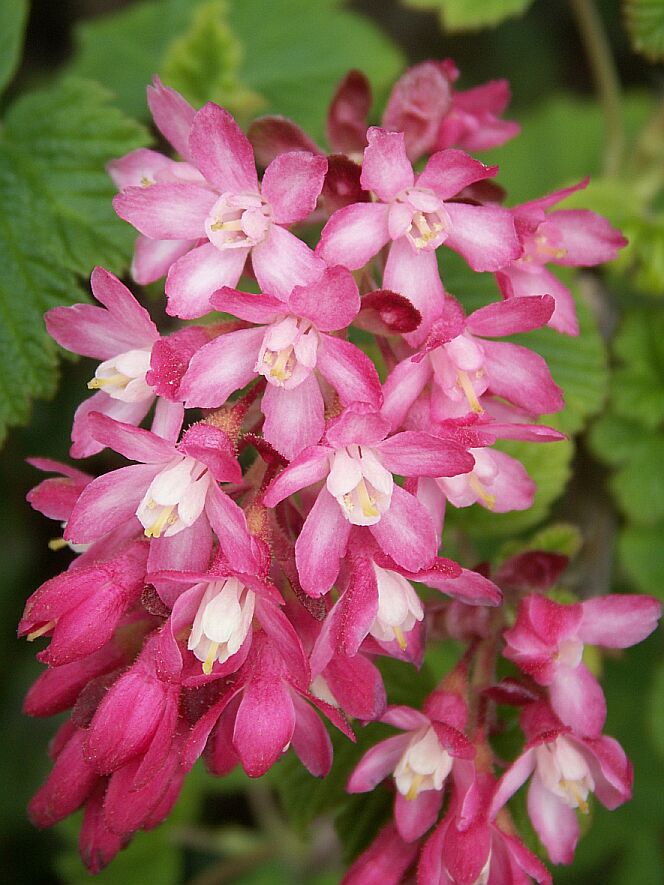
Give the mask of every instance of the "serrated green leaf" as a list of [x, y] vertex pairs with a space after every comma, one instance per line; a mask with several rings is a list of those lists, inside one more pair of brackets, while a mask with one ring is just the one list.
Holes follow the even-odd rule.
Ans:
[[630, 521], [637, 524], [650, 524], [664, 519], [664, 434], [654, 433], [646, 436], [642, 433], [641, 437], [634, 445], [628, 461], [612, 477], [611, 486], [620, 508]]
[[72, 270], [87, 277], [95, 263], [115, 272], [121, 272], [128, 264], [135, 232], [115, 215], [111, 203], [116, 189], [104, 168], [107, 162], [149, 142], [146, 131], [111, 105], [108, 91], [94, 82], [70, 79], [49, 88], [26, 95], [14, 103], [6, 115], [4, 137], [20, 152], [42, 202], [47, 202], [56, 220], [55, 232], [60, 242], [61, 262]]
[[633, 48], [653, 62], [664, 60], [664, 4], [659, 0], [625, 0], [624, 7], [625, 21]]
[[[242, 48], [243, 59], [239, 72], [240, 84], [267, 100], [260, 112], [282, 114], [292, 117], [316, 138], [322, 139], [327, 105], [339, 81], [351, 67], [361, 67], [370, 78], [378, 96], [383, 96], [402, 68], [403, 60], [398, 50], [371, 22], [345, 8], [340, 0], [245, 0], [229, 4], [228, 25]], [[186, 32], [199, 5], [186, 0], [148, 0], [109, 16], [83, 23], [74, 31], [78, 49], [71, 68], [78, 74], [92, 77], [112, 89], [117, 95], [121, 107], [132, 115], [148, 119], [144, 87], [154, 72], [162, 72], [174, 36]]]
[[656, 429], [664, 419], [664, 312], [656, 309], [633, 311], [627, 315], [614, 341], [614, 352], [622, 364], [614, 372], [611, 399], [611, 409], [615, 414], [628, 420], [637, 421], [645, 427]]
[[622, 566], [630, 579], [638, 590], [645, 593], [650, 593], [664, 600], [664, 545], [661, 541], [664, 537], [664, 521], [654, 525], [648, 526], [628, 526], [621, 532], [618, 543], [618, 549]]
[[532, 535], [528, 542], [527, 549], [541, 550], [552, 553], [557, 553], [571, 558], [575, 556], [581, 548], [583, 541], [581, 533], [578, 527], [569, 523], [555, 523], [544, 528]]
[[29, 6], [27, 0], [5, 0], [0, 6], [0, 92], [8, 85], [14, 74], [20, 60], [24, 34]]
[[487, 27], [496, 26], [506, 19], [518, 15], [523, 14], [530, 5], [533, 0], [404, 0], [404, 4], [418, 8], [439, 10], [443, 27], [448, 32], [476, 30]]
[[643, 437], [643, 427], [637, 422], [620, 417], [609, 412], [594, 424], [589, 433], [589, 442], [596, 455], [602, 460], [611, 465], [619, 465], [629, 459], [635, 447]]
[[242, 47], [228, 26], [228, 8], [225, 0], [210, 0], [197, 8], [188, 31], [173, 41], [168, 48], [162, 66], [162, 75], [168, 84], [182, 93], [196, 108], [210, 100], [222, 105], [243, 122], [255, 115], [265, 103], [261, 96], [244, 87], [238, 79], [238, 71], [242, 58]]

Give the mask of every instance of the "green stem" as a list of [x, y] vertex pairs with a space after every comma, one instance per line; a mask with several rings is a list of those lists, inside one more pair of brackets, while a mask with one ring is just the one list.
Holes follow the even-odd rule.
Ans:
[[622, 106], [621, 88], [610, 45], [600, 16], [592, 0], [569, 0], [585, 48], [604, 115], [606, 132], [606, 142], [604, 156], [604, 172], [608, 175], [616, 175], [620, 169], [625, 149], [625, 136]]

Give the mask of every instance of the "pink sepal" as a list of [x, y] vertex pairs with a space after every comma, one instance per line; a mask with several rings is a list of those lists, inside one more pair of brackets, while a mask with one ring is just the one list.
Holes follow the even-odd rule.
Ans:
[[258, 192], [258, 184], [252, 147], [244, 134], [229, 112], [212, 102], [207, 102], [194, 116], [189, 136], [189, 149], [194, 162], [209, 183], [222, 192]]
[[323, 153], [313, 140], [296, 124], [291, 120], [285, 117], [277, 115], [268, 115], [255, 119], [250, 125], [248, 131], [248, 137], [254, 149], [256, 160], [261, 166], [266, 167], [279, 155], [292, 151], [307, 151], [317, 155]]
[[84, 758], [83, 749], [86, 733], [84, 729], [75, 729], [58, 755], [47, 779], [31, 800], [28, 809], [29, 816], [34, 825], [41, 828], [51, 826], [76, 811], [86, 800], [93, 790], [98, 780], [98, 776], [95, 770]]
[[147, 100], [155, 125], [180, 155], [186, 159], [190, 159], [189, 146], [189, 133], [196, 112], [181, 94], [174, 89], [163, 84], [155, 74], [152, 84], [147, 87]]
[[[341, 885], [400, 885], [406, 872], [416, 858], [418, 847], [417, 843], [407, 843], [402, 840], [393, 824], [388, 824], [365, 851], [357, 858], [342, 880]], [[427, 885], [431, 885], [435, 880], [427, 880]]]
[[583, 616], [577, 632], [579, 637], [584, 643], [611, 648], [626, 648], [642, 641], [656, 629], [662, 610], [661, 602], [654, 597], [641, 595], [631, 594], [627, 595], [611, 595], [587, 600], [582, 603]]
[[270, 203], [275, 223], [286, 225], [304, 220], [315, 209], [317, 200], [321, 192], [327, 169], [327, 159], [308, 152], [289, 152], [276, 157], [267, 168], [262, 181], [261, 190], [264, 197]]
[[79, 851], [83, 862], [90, 873], [97, 874], [109, 864], [121, 849], [128, 844], [130, 837], [116, 835], [107, 827], [103, 812], [103, 802], [105, 791], [105, 785], [102, 781], [87, 801], [79, 836]]
[[400, 836], [407, 842], [413, 843], [426, 833], [436, 821], [443, 801], [443, 792], [435, 790], [423, 790], [412, 800], [397, 792], [395, 798], [394, 811], [395, 823]]
[[195, 240], [204, 235], [206, 218], [217, 200], [216, 193], [204, 185], [192, 182], [180, 183], [156, 183], [148, 187], [128, 187], [113, 198], [113, 206], [117, 214], [148, 238], [158, 240]]
[[336, 152], [350, 154], [361, 153], [366, 145], [367, 118], [372, 104], [371, 88], [367, 78], [360, 70], [351, 70], [341, 81], [330, 104], [326, 126], [326, 133], [328, 142]]
[[367, 131], [368, 146], [365, 150], [362, 166], [361, 184], [365, 190], [372, 191], [384, 202], [392, 201], [401, 191], [414, 185], [414, 176], [411, 164], [406, 155], [404, 137], [402, 132], [392, 132], [376, 127], [370, 127]]
[[347, 792], [352, 793], [368, 792], [372, 790], [386, 777], [391, 774], [406, 748], [411, 738], [410, 733], [404, 733], [386, 739], [378, 743], [365, 753], [351, 775], [346, 788]]

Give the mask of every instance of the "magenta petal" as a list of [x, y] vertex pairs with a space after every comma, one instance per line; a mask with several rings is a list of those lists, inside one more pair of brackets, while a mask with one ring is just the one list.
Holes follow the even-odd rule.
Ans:
[[563, 723], [572, 727], [577, 734], [592, 737], [599, 736], [606, 721], [606, 701], [601, 687], [595, 678], [584, 664], [580, 664], [575, 668], [559, 665], [550, 688], [550, 699], [553, 710]]
[[332, 744], [326, 729], [320, 718], [310, 705], [297, 695], [293, 695], [292, 700], [295, 708], [296, 718], [295, 728], [292, 737], [292, 745], [296, 753], [309, 772], [316, 777], [325, 777], [331, 768], [332, 760]]
[[192, 183], [166, 183], [151, 185], [147, 187], [128, 187], [114, 198], [113, 205], [117, 214], [147, 237], [159, 240], [164, 239], [169, 240], [195, 239], [204, 235], [205, 220], [216, 201], [217, 197], [215, 193], [203, 185]]
[[436, 821], [442, 804], [443, 792], [438, 790], [423, 790], [412, 800], [397, 792], [394, 809], [395, 821], [400, 836], [407, 842], [414, 842], [426, 833]]
[[[310, 681], [310, 671], [306, 656], [299, 637], [295, 629], [280, 607], [272, 602], [259, 597], [256, 601], [256, 616], [272, 645], [276, 648], [284, 662], [288, 675], [289, 681], [301, 689], [305, 689]], [[283, 604], [283, 599], [279, 598], [279, 604]]]
[[341, 81], [330, 104], [326, 128], [328, 143], [339, 153], [351, 154], [362, 151], [366, 144], [367, 117], [371, 109], [372, 99], [370, 83], [365, 75], [360, 70], [351, 70]]
[[182, 766], [188, 770], [192, 767], [203, 751], [209, 736], [223, 712], [230, 702], [241, 689], [237, 689], [228, 691], [196, 721], [185, 744], [182, 756]]
[[468, 605], [499, 605], [502, 600], [502, 594], [500, 590], [493, 582], [476, 572], [463, 568], [461, 575], [453, 578], [428, 574], [417, 578], [429, 586], [437, 589]]
[[275, 763], [292, 739], [296, 723], [295, 711], [290, 691], [280, 679], [266, 679], [253, 681], [246, 687], [237, 713], [233, 737], [233, 745], [241, 760], [245, 772], [251, 777], [261, 777]]
[[343, 329], [353, 321], [360, 309], [360, 300], [357, 285], [351, 273], [344, 267], [338, 265], [325, 269], [320, 278], [310, 285], [295, 287], [289, 299], [289, 306], [294, 313], [311, 319], [319, 331], [328, 332]]
[[210, 306], [216, 310], [230, 314], [248, 322], [260, 324], [267, 324], [272, 322], [279, 314], [283, 314], [285, 309], [283, 302], [271, 295], [247, 293], [228, 287], [223, 287], [213, 293], [210, 299]]
[[327, 170], [327, 158], [310, 153], [298, 151], [282, 154], [273, 160], [265, 171], [261, 186], [262, 195], [271, 205], [274, 221], [278, 224], [290, 224], [303, 220], [314, 210], [321, 191]]
[[263, 502], [268, 507], [275, 507], [278, 503], [301, 489], [325, 478], [329, 471], [328, 455], [332, 452], [329, 448], [321, 446], [313, 446], [300, 453], [282, 473], [273, 480], [264, 495]]
[[236, 456], [235, 450], [228, 434], [220, 428], [209, 424], [198, 423], [189, 427], [185, 432], [178, 446], [179, 451], [205, 464], [217, 482], [225, 482], [242, 483], [242, 471]]
[[354, 560], [351, 577], [346, 589], [336, 604], [336, 648], [349, 657], [356, 655], [362, 642], [368, 634], [375, 619], [378, 609], [378, 589], [376, 575], [372, 563], [369, 559], [359, 557]]
[[252, 541], [243, 510], [214, 483], [208, 491], [205, 504], [205, 509], [211, 525], [219, 541], [220, 546], [227, 560], [237, 569], [251, 574], [256, 566], [256, 558]]
[[259, 327], [230, 332], [220, 336], [199, 350], [192, 359], [180, 385], [180, 397], [185, 400], [186, 408], [197, 406], [207, 408], [221, 406], [233, 392], [245, 386], [255, 375], [254, 368], [257, 356], [264, 334], [264, 329]]
[[312, 373], [295, 388], [287, 389], [268, 384], [262, 399], [261, 408], [265, 418], [263, 432], [265, 439], [289, 460], [297, 456], [302, 450], [319, 442], [324, 432], [324, 402], [316, 376]]
[[591, 599], [582, 603], [583, 617], [578, 629], [578, 636], [584, 643], [612, 648], [626, 648], [642, 641], [655, 630], [662, 611], [661, 602], [654, 597], [630, 594], [628, 595], [612, 595]]
[[383, 202], [389, 202], [401, 191], [414, 185], [414, 174], [406, 153], [403, 133], [387, 131], [378, 127], [370, 127], [367, 132], [368, 145], [365, 150], [362, 166], [361, 184], [364, 190], [373, 191]]
[[618, 806], [631, 798], [633, 781], [633, 772], [631, 764], [620, 744], [614, 739], [608, 736], [603, 735], [595, 739], [587, 739], [579, 743], [579, 747], [582, 751], [589, 765], [595, 784], [595, 794], [601, 803], [610, 810], [615, 810]]
[[492, 303], [470, 314], [467, 321], [467, 328], [472, 334], [489, 337], [499, 337], [532, 330], [540, 327], [546, 324], [553, 314], [555, 306], [555, 300], [549, 295], [526, 297], [515, 297], [505, 301]]
[[[401, 838], [392, 824], [387, 824], [372, 843], [354, 862], [342, 880], [341, 885], [400, 885], [406, 872], [417, 856], [418, 845], [405, 843]], [[447, 885], [446, 881], [428, 878], [421, 881], [438, 885]]]
[[563, 251], [564, 255], [555, 258], [555, 263], [567, 266], [591, 266], [614, 260], [619, 249], [627, 244], [626, 238], [603, 217], [591, 211], [582, 209], [580, 210], [558, 210], [550, 214], [538, 229], [544, 237], [551, 230], [557, 248]]
[[383, 115], [383, 125], [388, 129], [404, 133], [406, 148], [409, 158], [413, 162], [425, 153], [430, 153], [436, 142], [436, 137], [441, 123], [451, 109], [452, 99], [450, 82], [439, 64], [432, 61], [425, 61], [408, 69], [399, 79], [394, 86]]
[[491, 819], [495, 818], [498, 812], [526, 781], [533, 771], [535, 766], [535, 749], [531, 748], [522, 753], [501, 777], [496, 786], [491, 802], [489, 813]]
[[392, 773], [412, 737], [407, 733], [391, 737], [373, 746], [362, 758], [352, 773], [346, 788], [348, 793], [370, 792], [384, 779]]
[[77, 729], [60, 752], [46, 781], [40, 788], [30, 802], [29, 809], [30, 818], [37, 827], [51, 826], [76, 811], [86, 800], [92, 791], [98, 779], [97, 773], [85, 760], [83, 754], [83, 744], [86, 732]]
[[431, 376], [431, 364], [429, 360], [414, 361], [409, 357], [396, 365], [388, 377], [383, 387], [384, 403], [380, 413], [390, 424], [393, 429], [399, 427], [403, 422], [410, 408], [425, 387]]
[[421, 324], [415, 331], [404, 336], [411, 346], [417, 346], [425, 340], [434, 320], [442, 313], [445, 301], [445, 294], [439, 273], [435, 250], [425, 250], [416, 253], [405, 237], [401, 237], [391, 244], [383, 278], [384, 287], [396, 292], [409, 299], [422, 316]]
[[249, 249], [239, 248], [220, 250], [210, 243], [206, 243], [187, 252], [170, 267], [165, 288], [168, 301], [167, 313], [186, 319], [196, 318], [211, 311], [210, 299], [214, 292], [222, 286], [235, 286], [240, 278]]
[[170, 87], [165, 86], [156, 75], [153, 79], [153, 85], [147, 87], [147, 100], [155, 124], [159, 130], [181, 156], [186, 159], [190, 159], [189, 146], [189, 133], [196, 112], [181, 94]]
[[135, 402], [126, 402], [112, 398], [102, 391], [98, 391], [91, 397], [83, 401], [76, 410], [72, 427], [72, 444], [70, 452], [72, 458], [86, 458], [101, 451], [105, 448], [105, 444], [96, 439], [88, 419], [92, 413], [101, 413], [113, 420], [135, 426], [140, 424], [152, 405], [153, 398], [149, 398]]
[[565, 406], [561, 389], [555, 384], [545, 361], [541, 356], [526, 348], [509, 343], [484, 340], [482, 344], [485, 354], [485, 362], [489, 379], [489, 388], [491, 392], [504, 398], [534, 415], [551, 413], [559, 411]]
[[345, 553], [351, 525], [344, 517], [338, 502], [324, 487], [320, 492], [304, 524], [295, 546], [296, 562], [302, 588], [308, 595], [316, 597], [321, 596], [329, 590], [338, 575], [341, 559]]
[[[203, 513], [192, 525], [170, 537], [151, 540], [148, 562], [148, 572], [151, 573], [186, 569], [193, 572], [202, 572], [208, 565], [212, 548], [213, 538], [208, 520]], [[161, 599], [169, 606], [174, 603], [173, 584], [155, 577], [151, 580]], [[179, 587], [175, 593], [181, 592]]]
[[208, 182], [222, 192], [238, 193], [243, 191], [258, 192], [259, 188], [252, 147], [248, 140], [230, 113], [212, 102], [209, 102], [195, 114], [189, 138], [189, 148], [196, 165]]
[[145, 463], [162, 465], [172, 459], [176, 454], [175, 446], [169, 442], [149, 431], [129, 424], [120, 422], [100, 413], [91, 413], [88, 418], [90, 430], [95, 439], [131, 460]]
[[401, 566], [412, 571], [416, 571], [426, 566], [434, 557], [438, 547], [439, 539], [432, 518], [419, 501], [396, 484], [393, 489], [390, 507], [381, 517], [379, 522], [369, 528], [383, 550]]
[[76, 543], [88, 543], [96, 540], [114, 528], [128, 521], [135, 521], [137, 529], [141, 526], [135, 518], [136, 510], [148, 486], [159, 470], [159, 465], [145, 465], [141, 464], [126, 467], [103, 475], [94, 480], [84, 489], [75, 506], [65, 530], [65, 538]]
[[317, 368], [338, 393], [342, 406], [348, 406], [356, 402], [367, 403], [375, 409], [381, 408], [383, 397], [379, 378], [374, 365], [367, 355], [353, 344], [340, 338], [325, 335], [321, 336], [317, 356]]
[[252, 249], [252, 264], [255, 275], [262, 291], [275, 295], [285, 302], [295, 286], [312, 284], [320, 278], [325, 268], [325, 264], [308, 246], [289, 231], [277, 225], [271, 225], [266, 238]]
[[132, 278], [141, 285], [146, 285], [155, 281], [166, 275], [171, 265], [195, 246], [196, 241], [187, 239], [179, 240], [154, 240], [139, 234], [136, 242], [131, 267]]
[[522, 248], [515, 230], [513, 216], [508, 210], [495, 206], [478, 206], [460, 203], [446, 203], [446, 209], [452, 221], [452, 229], [445, 243], [463, 256], [473, 270], [480, 272], [485, 271], [496, 271], [521, 255]]
[[579, 837], [579, 826], [575, 810], [567, 805], [559, 798], [545, 788], [539, 777], [534, 775], [528, 793], [527, 803], [529, 816], [540, 839], [545, 846], [552, 862], [568, 864], [572, 862], [576, 845]]
[[368, 658], [360, 653], [352, 657], [337, 656], [332, 659], [325, 670], [325, 678], [333, 695], [342, 709], [348, 716], [366, 721], [372, 721], [378, 719], [384, 711], [387, 703], [385, 689], [380, 671]]
[[555, 304], [554, 312], [548, 322], [549, 326], [563, 333], [575, 336], [579, 334], [579, 328], [574, 299], [569, 289], [552, 273], [544, 267], [540, 266], [524, 270], [517, 264], [503, 269], [495, 275], [502, 293], [505, 298], [534, 296], [546, 293], [554, 298]]
[[382, 203], [355, 203], [337, 210], [331, 217], [323, 229], [317, 251], [328, 264], [335, 265], [339, 264], [353, 271], [362, 267], [381, 250], [390, 238], [387, 222], [389, 207]]
[[376, 451], [380, 453], [381, 462], [390, 472], [406, 476], [431, 476], [435, 477], [454, 476], [468, 472], [474, 468], [474, 458], [461, 446], [420, 431], [405, 431], [391, 436], [375, 446]]
[[456, 195], [465, 188], [477, 181], [496, 176], [497, 166], [489, 167], [460, 150], [448, 149], [433, 154], [429, 159], [424, 170], [417, 180], [417, 186], [432, 189], [440, 199], [446, 200]]
[[278, 155], [293, 151], [306, 151], [316, 154], [322, 154], [321, 150], [301, 128], [291, 120], [285, 117], [277, 115], [266, 115], [255, 120], [250, 124], [248, 131], [248, 137], [253, 146], [257, 162], [264, 167], [268, 166]]

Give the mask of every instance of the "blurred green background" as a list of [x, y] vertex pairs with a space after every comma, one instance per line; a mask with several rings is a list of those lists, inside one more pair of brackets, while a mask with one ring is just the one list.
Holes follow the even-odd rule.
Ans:
[[[663, 596], [664, 539], [664, 162], [663, 70], [656, 46], [646, 50], [655, 62], [636, 51], [639, 16], [650, 3], [477, 0], [354, 0], [248, 0], [224, 3], [177, 0], [36, 0], [30, 5], [22, 60], [0, 101], [10, 134], [21, 148], [20, 118], [45, 116], [43, 142], [68, 190], [61, 202], [70, 229], [62, 299], [80, 300], [91, 265], [99, 261], [121, 272], [130, 254], [132, 235], [107, 209], [71, 203], [71, 193], [109, 202], [113, 186], [87, 189], [59, 166], [63, 150], [47, 116], [58, 103], [44, 98], [69, 74], [95, 80], [110, 91], [109, 104], [146, 126], [145, 85], [155, 70], [199, 105], [210, 97], [227, 105], [243, 120], [263, 111], [290, 114], [322, 141], [327, 105], [341, 76], [350, 66], [365, 69], [375, 85], [376, 119], [389, 88], [404, 66], [429, 58], [453, 57], [461, 70], [461, 89], [503, 76], [510, 80], [514, 98], [506, 116], [523, 124], [522, 137], [493, 153], [511, 205], [592, 174], [594, 183], [574, 203], [602, 211], [629, 233], [630, 248], [604, 275], [584, 274], [571, 281], [579, 295], [584, 332], [578, 343], [545, 331], [534, 337], [566, 392], [569, 408], [560, 425], [577, 439], [554, 454], [545, 445], [524, 456], [542, 491], [530, 515], [461, 514], [448, 529], [451, 544], [463, 537], [478, 555], [495, 556], [513, 536], [528, 538], [546, 519], [577, 525], [583, 542], [566, 579], [566, 587], [581, 596], [634, 590]], [[349, 853], [371, 837], [371, 816], [383, 813], [386, 794], [347, 802], [342, 781], [358, 755], [339, 744], [338, 772], [323, 786], [285, 759], [264, 782], [249, 785], [240, 774], [216, 783], [197, 769], [171, 822], [151, 834], [141, 834], [100, 878], [102, 882], [210, 885], [218, 882], [335, 884], [342, 868], [331, 812], [342, 809], [337, 828]], [[25, 806], [49, 768], [45, 749], [56, 724], [22, 716], [22, 697], [40, 669], [31, 646], [15, 639], [15, 627], [28, 594], [67, 564], [67, 552], [51, 553], [46, 544], [58, 529], [30, 509], [23, 497], [39, 476], [23, 459], [36, 454], [66, 460], [72, 415], [93, 369], [88, 361], [48, 359], [26, 397], [58, 388], [53, 398], [35, 400], [27, 426], [12, 428], [4, 444], [1, 570], [4, 580], [0, 599], [3, 749], [0, 759], [0, 875], [6, 883], [76, 883], [89, 880], [75, 853], [76, 822], [40, 834], [27, 821]], [[618, 738], [636, 764], [635, 801], [611, 815], [595, 804], [589, 836], [581, 841], [574, 867], [555, 872], [556, 882], [658, 885], [664, 881], [664, 650], [659, 632], [640, 647], [603, 661], [609, 708], [607, 731]], [[606, 118], [612, 97], [597, 95], [593, 64], [578, 16], [590, 7], [597, 10], [620, 83], [618, 116], [624, 147], [617, 162], [607, 158]], [[492, 296], [492, 283], [451, 261], [444, 279], [468, 307]], [[119, 123], [86, 167], [102, 171], [105, 159], [146, 140], [141, 130]], [[25, 379], [10, 360], [0, 367], [0, 392], [10, 401]], [[508, 6], [518, 13], [494, 26], [458, 31], [459, 16], [478, 26], [501, 18]], [[14, 0], [0, 0], [0, 32], [18, 5]], [[158, 323], [169, 323], [154, 293], [145, 293]], [[4, 331], [14, 323], [10, 301], [0, 299]], [[67, 145], [74, 168], [87, 147]], [[92, 460], [91, 469], [111, 467], [111, 455]], [[68, 98], [59, 125], [77, 110]], [[405, 677], [388, 670], [396, 693]], [[9, 57], [10, 49], [0, 41], [0, 68]], [[655, 16], [649, 26], [655, 36], [664, 23]], [[39, 229], [28, 249], [40, 253]], [[312, 825], [306, 821], [317, 810], [323, 813]], [[18, 309], [23, 293], [12, 291]]]

